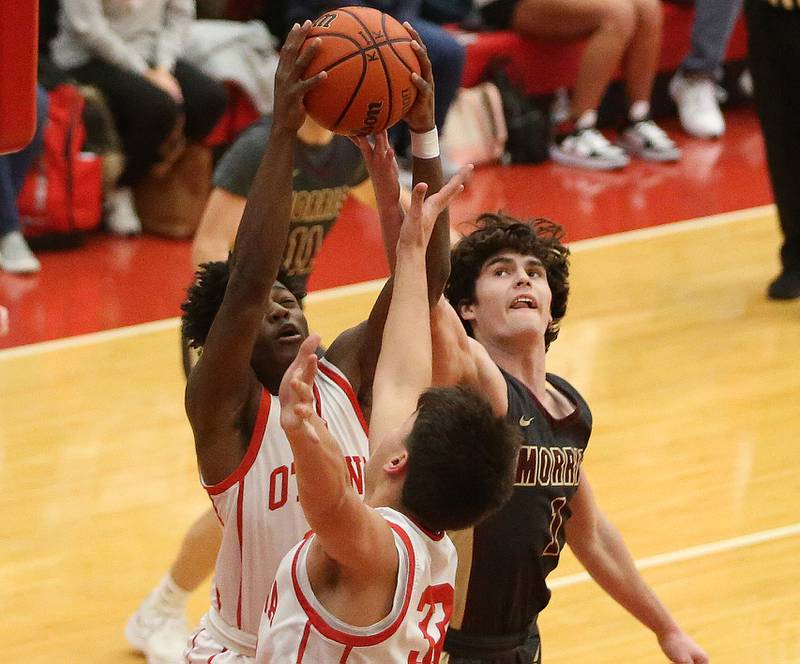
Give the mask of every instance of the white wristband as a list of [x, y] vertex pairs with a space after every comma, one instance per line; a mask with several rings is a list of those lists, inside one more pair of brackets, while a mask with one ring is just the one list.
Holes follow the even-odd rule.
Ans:
[[411, 132], [411, 151], [413, 157], [424, 159], [432, 159], [438, 157], [440, 153], [437, 127], [434, 126], [432, 130], [422, 133]]

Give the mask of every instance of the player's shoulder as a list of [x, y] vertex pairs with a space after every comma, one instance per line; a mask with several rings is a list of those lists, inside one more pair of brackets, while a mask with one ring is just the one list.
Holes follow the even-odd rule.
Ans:
[[575, 404], [580, 414], [588, 420], [590, 424], [592, 419], [591, 410], [587, 402], [578, 390], [568, 381], [562, 377], [551, 373], [546, 373], [547, 382], [554, 387], [563, 395], [567, 397], [571, 402]]

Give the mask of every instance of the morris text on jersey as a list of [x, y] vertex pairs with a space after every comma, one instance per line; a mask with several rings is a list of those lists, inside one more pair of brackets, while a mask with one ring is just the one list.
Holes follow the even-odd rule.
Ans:
[[522, 446], [520, 450], [515, 483], [516, 486], [577, 486], [579, 481], [579, 473], [583, 455], [583, 449], [572, 447], [554, 447]]

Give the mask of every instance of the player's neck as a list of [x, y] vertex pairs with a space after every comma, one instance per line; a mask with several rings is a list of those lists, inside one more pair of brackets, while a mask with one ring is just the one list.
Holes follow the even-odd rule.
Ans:
[[368, 477], [364, 499], [364, 502], [371, 507], [388, 507], [402, 512], [402, 507], [397, 483], [384, 481], [370, 482]]
[[510, 344], [485, 342], [481, 340], [481, 344], [485, 347], [491, 358], [497, 365], [523, 383], [541, 402], [545, 401], [547, 393], [546, 380], [545, 353], [544, 344], [540, 341], [532, 345], [527, 343], [520, 347]]
[[303, 125], [299, 129], [297, 135], [302, 142], [308, 145], [326, 145], [333, 140], [334, 134], [330, 131], [307, 118]]

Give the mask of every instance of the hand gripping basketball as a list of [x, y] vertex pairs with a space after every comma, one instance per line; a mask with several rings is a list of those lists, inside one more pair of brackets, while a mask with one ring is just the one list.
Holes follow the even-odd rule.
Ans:
[[[275, 77], [275, 99], [273, 113], [273, 127], [297, 131], [305, 120], [306, 110], [304, 104], [304, 96], [328, 77], [326, 71], [320, 71], [306, 79], [302, 78], [320, 46], [319, 39], [313, 39], [304, 44], [312, 23], [307, 20], [302, 26], [295, 24], [289, 33], [281, 51]], [[301, 46], [305, 46], [302, 53], [300, 53]]]
[[413, 133], [422, 133], [432, 130], [435, 126], [434, 82], [431, 64], [426, 47], [418, 33], [409, 23], [405, 21], [404, 26], [415, 40], [411, 43], [412, 50], [416, 53], [420, 66], [420, 74], [412, 74], [412, 82], [417, 90], [417, 95], [415, 101], [404, 115], [404, 119]]
[[420, 74], [420, 63], [412, 45], [413, 38], [406, 28], [389, 15], [368, 7], [344, 7], [331, 10], [315, 20], [305, 43], [309, 46], [313, 37], [321, 39], [320, 46], [307, 71], [308, 76], [325, 70], [329, 74], [325, 83], [314, 89], [306, 98], [306, 105], [310, 116], [321, 125], [337, 133], [348, 135], [364, 135], [379, 132], [395, 124], [414, 104], [418, 89], [412, 81], [412, 75]]

